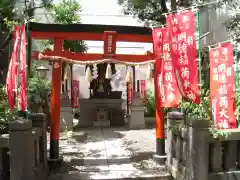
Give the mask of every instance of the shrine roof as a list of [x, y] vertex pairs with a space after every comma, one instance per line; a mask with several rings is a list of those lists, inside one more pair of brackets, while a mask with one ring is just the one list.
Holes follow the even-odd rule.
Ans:
[[128, 26], [112, 25], [108, 25], [88, 24], [48, 24], [40, 23], [30, 22], [30, 31], [35, 32], [70, 32], [68, 33], [75, 32], [81, 32], [88, 33], [86, 32], [93, 33], [101, 33], [105, 31], [115, 31], [120, 34], [133, 34], [150, 35], [153, 33], [152, 32], [151, 28], [136, 26]]

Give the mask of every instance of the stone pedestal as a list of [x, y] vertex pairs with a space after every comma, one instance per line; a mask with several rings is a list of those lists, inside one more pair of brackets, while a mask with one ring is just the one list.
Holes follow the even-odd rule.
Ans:
[[96, 111], [97, 116], [96, 120], [93, 121], [93, 125], [99, 127], [109, 127], [110, 125], [110, 119], [109, 114], [110, 114], [108, 110], [109, 109], [103, 108], [97, 108]]
[[129, 120], [129, 128], [132, 129], [136, 129], [143, 128], [145, 126], [144, 111], [144, 107], [141, 102], [140, 98], [136, 95], [136, 98], [133, 99], [131, 108], [131, 112]]
[[62, 100], [64, 99], [61, 100], [60, 113], [60, 130], [63, 131], [67, 130], [70, 131], [73, 129], [73, 115], [72, 110], [71, 103], [69, 99], [65, 100], [66, 99]]
[[[112, 126], [120, 126], [124, 125], [124, 116], [122, 108], [122, 99], [80, 99], [80, 107], [81, 105], [80, 112], [80, 119], [76, 127], [101, 126], [109, 126], [109, 122], [111, 127]], [[103, 122], [98, 121], [97, 123], [98, 116], [97, 109], [103, 109], [107, 110], [105, 112], [108, 112], [107, 116], [104, 116], [104, 113], [102, 114], [105, 118], [104, 119], [106, 120], [100, 120]]]
[[47, 153], [47, 124], [46, 115], [42, 113], [37, 113], [33, 114], [28, 118], [32, 120], [32, 126], [35, 127], [41, 128], [41, 134], [39, 144], [40, 151], [38, 152], [42, 155], [39, 156], [42, 158], [40, 158], [43, 164], [43, 171], [41, 173], [42, 179], [46, 179], [47, 177], [48, 170]]
[[32, 122], [33, 121], [29, 120], [20, 119], [15, 121], [10, 122], [9, 126], [10, 134], [9, 132], [10, 140], [9, 138], [10, 159], [10, 169], [11, 171], [10, 180], [24, 180], [22, 179], [34, 180], [35, 178], [35, 158], [34, 143], [32, 131]]

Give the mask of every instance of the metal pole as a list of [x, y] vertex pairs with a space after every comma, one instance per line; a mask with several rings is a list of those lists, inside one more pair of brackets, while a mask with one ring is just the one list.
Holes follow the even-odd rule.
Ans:
[[135, 97], [136, 87], [136, 75], [135, 66], [132, 66], [133, 76], [133, 94]]
[[[18, 90], [19, 84], [19, 79], [20, 73], [19, 75], [20, 69], [20, 62], [21, 64], [20, 60], [22, 48], [21, 45], [22, 45], [21, 40], [22, 42], [22, 23], [19, 25], [21, 25], [20, 28], [21, 26], [20, 35], [19, 46], [18, 55], [17, 64], [18, 68], [16, 82], [16, 88], [15, 86], [16, 92], [16, 96], [15, 101], [18, 108], [18, 100], [19, 102], [18, 97], [19, 91], [18, 93], [19, 88]], [[19, 111], [19, 112], [20, 117], [23, 113]]]
[[127, 94], [127, 98], [126, 107], [127, 114], [128, 116], [130, 112], [129, 108], [130, 110], [129, 105], [129, 97], [128, 99], [129, 95], [128, 88], [129, 84], [130, 83], [126, 82], [126, 89], [127, 93], [125, 94]]
[[[72, 108], [73, 106], [72, 101], [73, 103], [72, 99], [73, 101], [73, 64], [70, 64], [70, 69], [71, 75], [69, 76], [71, 76], [70, 80], [70, 84], [71, 96], [71, 100]], [[72, 109], [72, 114], [73, 112], [73, 108]], [[79, 99], [78, 100], [79, 102]]]
[[[200, 95], [202, 92], [203, 81], [202, 78], [202, 72], [201, 59], [201, 55], [200, 42], [201, 42], [200, 40], [206, 36], [210, 34], [208, 33], [207, 33], [201, 36], [200, 33], [200, 19], [199, 12], [198, 10], [195, 14], [196, 20], [197, 36], [197, 52], [198, 62], [198, 66], [199, 72], [198, 70], [199, 76], [199, 80], [200, 84], [199, 89], [200, 87]], [[203, 116], [202, 112], [204, 111], [200, 111], [200, 115], [201, 117]], [[202, 107], [203, 109], [203, 106]]]
[[30, 33], [30, 22], [28, 22], [27, 25], [27, 68], [28, 66], [27, 70], [28, 74], [27, 72], [27, 77], [31, 76], [30, 75], [32, 58], [31, 54], [32, 56], [32, 41]]
[[137, 80], [137, 90], [135, 91], [140, 92], [140, 80]]
[[[2, 35], [3, 37], [2, 26], [3, 17], [2, 14], [2, 10], [0, 7], [0, 48], [2, 45], [3, 39]], [[0, 54], [1, 52], [2, 51], [4, 50], [2, 49], [0, 49]]]

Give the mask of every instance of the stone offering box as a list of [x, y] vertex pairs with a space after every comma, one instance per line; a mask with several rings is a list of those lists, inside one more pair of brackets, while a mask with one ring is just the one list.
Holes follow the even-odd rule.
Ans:
[[[173, 178], [177, 180], [235, 180], [240, 179], [240, 129], [217, 130], [220, 135], [216, 138], [213, 138], [213, 134], [211, 130], [210, 121], [208, 120], [184, 120], [184, 114], [177, 112], [168, 113], [167, 136], [167, 167]], [[224, 133], [220, 132], [224, 131]]]

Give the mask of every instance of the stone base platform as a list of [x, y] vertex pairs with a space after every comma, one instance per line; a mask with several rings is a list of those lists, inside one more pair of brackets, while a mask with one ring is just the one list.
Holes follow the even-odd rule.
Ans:
[[110, 127], [110, 121], [108, 120], [104, 121], [93, 121], [93, 126], [98, 127]]

